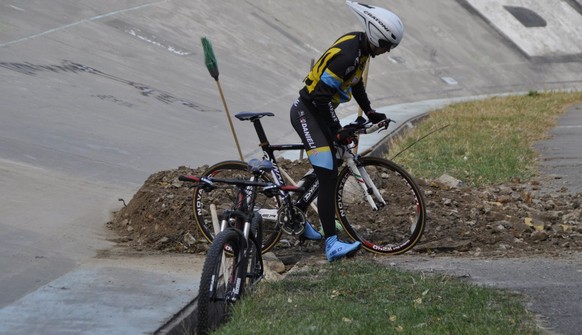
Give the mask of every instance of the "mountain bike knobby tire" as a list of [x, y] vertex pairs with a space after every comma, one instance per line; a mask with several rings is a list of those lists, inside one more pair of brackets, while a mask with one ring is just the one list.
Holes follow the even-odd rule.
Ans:
[[401, 254], [411, 249], [420, 239], [425, 228], [426, 210], [423, 195], [415, 180], [402, 168], [389, 160], [375, 157], [362, 157], [358, 160], [365, 169], [387, 204], [374, 211], [363, 195], [363, 190], [349, 168], [345, 167], [339, 174], [336, 190], [336, 214], [348, 235], [355, 240], [360, 241], [364, 249], [379, 254]]
[[[207, 241], [212, 242], [214, 238], [214, 230], [212, 221], [210, 208], [211, 204], [215, 205], [220, 223], [224, 211], [238, 209], [238, 189], [235, 187], [224, 188], [220, 187], [210, 190], [206, 190], [202, 187], [196, 187], [193, 192], [193, 209], [195, 222], [198, 227]], [[263, 235], [262, 246], [262, 254], [272, 249], [280, 239], [282, 232], [277, 222], [277, 212], [281, 202], [279, 197], [273, 197], [269, 198], [260, 192], [255, 200], [255, 211], [263, 212], [263, 220], [262, 231]], [[235, 178], [249, 180], [253, 177], [252, 173], [249, 171], [247, 163], [233, 160], [220, 162], [208, 168], [203, 174], [203, 176], [212, 176], [218, 178]], [[264, 174], [261, 181], [272, 182], [270, 175]]]
[[[197, 325], [196, 323], [197, 334], [206, 334], [219, 327], [230, 318], [231, 309], [236, 300], [232, 298], [243, 293], [245, 288], [245, 281], [240, 279], [246, 277], [246, 263], [243, 256], [240, 234], [232, 229], [227, 229], [216, 236], [207, 253], [202, 272], [197, 300]], [[224, 252], [228, 249], [229, 253]]]

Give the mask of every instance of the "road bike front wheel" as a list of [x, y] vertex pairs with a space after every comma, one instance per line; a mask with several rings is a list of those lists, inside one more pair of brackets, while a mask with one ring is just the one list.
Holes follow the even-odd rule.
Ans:
[[[388, 160], [374, 157], [363, 157], [358, 160], [364, 170], [356, 175], [347, 166], [340, 172], [336, 192], [336, 214], [349, 237], [362, 242], [363, 249], [380, 254], [401, 254], [411, 249], [420, 239], [425, 228], [426, 212], [423, 195], [415, 180], [400, 166]], [[369, 194], [379, 210], [374, 210], [369, 202], [361, 185], [364, 181], [370, 188]], [[369, 177], [368, 181], [364, 180], [366, 172]], [[372, 187], [376, 188], [379, 192], [373, 193]]]
[[208, 251], [204, 264], [200, 282], [199, 291], [197, 300], [198, 316], [196, 328], [197, 328], [197, 334], [206, 334], [222, 325], [230, 316], [232, 306], [243, 292], [246, 273], [246, 266], [240, 266], [244, 261], [242, 246], [240, 242], [241, 237], [238, 232], [231, 229], [227, 229], [217, 235]]
[[[223, 188], [219, 187], [212, 189], [204, 189], [204, 187], [196, 187], [193, 192], [193, 209], [195, 222], [204, 236], [209, 242], [213, 241], [215, 233], [210, 208], [213, 203], [216, 207], [219, 223], [225, 210], [246, 210], [242, 207], [240, 195], [236, 188]], [[278, 196], [270, 198], [259, 192], [255, 202], [255, 212], [260, 214], [263, 218], [262, 231], [263, 235], [262, 248], [262, 254], [272, 249], [280, 239], [282, 233], [279, 225], [277, 221], [277, 215], [281, 202]], [[247, 163], [240, 161], [225, 161], [216, 164], [208, 168], [203, 174], [203, 176], [212, 176], [218, 178], [251, 180], [253, 174], [249, 171]], [[259, 181], [271, 182], [270, 176], [264, 174]]]

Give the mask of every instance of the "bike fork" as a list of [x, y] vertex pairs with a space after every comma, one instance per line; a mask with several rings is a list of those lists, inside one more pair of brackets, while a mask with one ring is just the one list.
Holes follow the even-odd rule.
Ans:
[[[384, 207], [386, 203], [383, 198], [379, 191], [371, 179], [364, 167], [358, 164], [356, 164], [353, 158], [349, 157], [347, 160], [347, 164], [354, 177], [362, 189], [365, 197], [368, 202], [374, 211], [378, 211], [379, 207]], [[379, 201], [377, 203], [374, 199], [371, 194]]]

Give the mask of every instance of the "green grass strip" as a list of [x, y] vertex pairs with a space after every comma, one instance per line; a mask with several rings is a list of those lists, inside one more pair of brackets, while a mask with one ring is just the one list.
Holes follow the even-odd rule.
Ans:
[[[470, 186], [501, 183], [517, 179], [528, 180], [537, 174], [537, 154], [533, 147], [534, 143], [549, 136], [549, 131], [555, 126], [557, 117], [562, 114], [569, 105], [582, 102], [582, 92], [572, 93], [541, 93], [531, 92], [526, 96], [495, 97], [485, 100], [455, 104], [433, 112], [415, 128], [390, 143], [390, 157], [394, 156], [404, 148], [413, 145], [394, 159], [416, 177], [431, 179], [447, 174], [464, 181]], [[434, 133], [419, 141], [420, 138], [433, 131]]]
[[542, 334], [535, 325], [534, 317], [525, 309], [521, 296], [504, 291], [481, 287], [442, 275], [426, 275], [387, 268], [374, 262], [351, 259], [330, 264], [316, 265], [308, 270], [295, 272], [287, 276], [285, 280], [273, 283], [261, 283], [259, 290], [247, 296], [236, 305], [233, 319], [215, 334], [413, 334]]

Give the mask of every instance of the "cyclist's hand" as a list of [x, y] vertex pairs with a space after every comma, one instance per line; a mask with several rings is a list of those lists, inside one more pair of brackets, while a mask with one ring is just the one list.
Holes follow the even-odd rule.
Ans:
[[383, 113], [379, 113], [374, 110], [371, 110], [366, 112], [366, 115], [370, 121], [374, 124], [376, 124], [386, 119], [386, 115]]
[[357, 144], [357, 136], [355, 135], [353, 127], [347, 126], [342, 128], [337, 132], [336, 137], [336, 139], [335, 137], [336, 142], [343, 145], [347, 145], [352, 143]]

